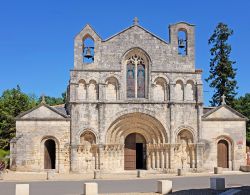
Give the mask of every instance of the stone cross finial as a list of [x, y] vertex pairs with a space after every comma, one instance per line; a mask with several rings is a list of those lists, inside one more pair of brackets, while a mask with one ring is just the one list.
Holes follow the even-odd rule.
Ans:
[[139, 21], [137, 17], [135, 17], [133, 21], [133, 22], [134, 25], [138, 25], [139, 23]]
[[227, 104], [226, 103], [225, 98], [226, 100], [226, 96], [223, 94], [221, 97], [222, 102], [220, 103], [223, 105]]
[[45, 95], [43, 93], [42, 98], [42, 99], [41, 103], [46, 104]]

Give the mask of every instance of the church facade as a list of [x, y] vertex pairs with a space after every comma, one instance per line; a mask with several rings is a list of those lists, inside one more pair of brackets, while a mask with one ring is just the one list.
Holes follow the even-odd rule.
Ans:
[[67, 91], [67, 101], [66, 105], [48, 106], [44, 100], [39, 106], [19, 115], [16, 119], [16, 137], [11, 140], [11, 169], [19, 171], [44, 171], [52, 169], [60, 173], [66, 173], [71, 172], [82, 173], [100, 170], [111, 172], [120, 172], [126, 170], [144, 169], [150, 171], [173, 172], [180, 168], [189, 171], [208, 171], [218, 166], [228, 170], [239, 170], [240, 165], [245, 165], [246, 137], [246, 124], [247, 118], [228, 106], [223, 99], [222, 104], [217, 107], [203, 107], [203, 98], [202, 71], [195, 68], [195, 26], [184, 22], [177, 23], [169, 26], [169, 43], [140, 26], [135, 18], [133, 25], [103, 41], [90, 25], [86, 25], [74, 39], [74, 67], [70, 72], [70, 79]]

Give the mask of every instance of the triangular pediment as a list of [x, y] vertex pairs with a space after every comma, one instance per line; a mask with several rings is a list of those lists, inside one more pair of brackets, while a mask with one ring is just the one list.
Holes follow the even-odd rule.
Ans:
[[37, 119], [35, 120], [44, 119], [60, 119], [58, 120], [67, 118], [69, 117], [59, 112], [55, 109], [45, 104], [40, 104], [40, 105], [32, 109], [20, 114], [17, 118], [17, 120], [22, 120]]
[[244, 120], [248, 120], [245, 116], [241, 114], [232, 108], [226, 105], [222, 105], [220, 106], [215, 108], [210, 111], [204, 115], [203, 114], [203, 118], [209, 120], [209, 119], [214, 120]]
[[[133, 25], [121, 31], [116, 34], [115, 34], [104, 41], [108, 41], [115, 38], [115, 37], [120, 36], [128, 37], [132, 35], [130, 34], [135, 34], [139, 35], [138, 34], [142, 35], [142, 34], [146, 35], [147, 33], [148, 37], [153, 37], [166, 44], [169, 44], [166, 41], [156, 35], [139, 25]], [[140, 37], [143, 39], [147, 39], [147, 37]]]

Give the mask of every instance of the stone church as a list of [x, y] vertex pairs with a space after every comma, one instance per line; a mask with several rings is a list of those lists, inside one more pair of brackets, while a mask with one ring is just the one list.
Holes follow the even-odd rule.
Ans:
[[163, 39], [139, 25], [137, 17], [131, 26], [106, 39], [102, 39], [90, 25], [86, 25], [74, 38], [74, 66], [70, 73], [70, 79], [67, 90], [67, 103], [64, 105], [48, 106], [44, 100], [36, 107], [16, 117], [16, 137], [11, 140], [11, 169], [19, 171], [33, 171], [38, 172], [52, 169], [56, 172], [63, 173], [84, 173], [99, 170], [110, 172], [121, 172], [125, 170], [145, 169], [149, 171], [164, 172], [173, 172], [180, 168], [189, 171], [206, 171], [211, 170], [215, 167], [222, 167], [226, 170], [239, 170], [240, 165], [245, 165], [246, 137], [246, 123], [248, 119], [225, 104], [225, 97], [223, 97], [221, 105], [217, 107], [203, 107], [203, 98], [202, 71], [195, 68], [195, 26], [184, 22], [180, 22], [169, 26], [169, 42]]

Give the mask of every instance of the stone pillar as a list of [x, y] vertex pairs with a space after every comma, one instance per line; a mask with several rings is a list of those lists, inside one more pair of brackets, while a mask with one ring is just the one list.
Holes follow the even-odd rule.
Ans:
[[170, 154], [169, 161], [169, 167], [170, 169], [174, 169], [175, 168], [174, 159], [174, 151], [175, 145], [171, 144], [169, 150], [169, 156]]
[[161, 149], [160, 154], [160, 160], [161, 158], [160, 167], [162, 169], [164, 169], [164, 156], [163, 149]]
[[99, 153], [98, 158], [99, 156], [98, 163], [99, 161], [98, 169], [101, 170], [103, 169], [104, 153], [104, 146], [101, 144], [99, 144], [98, 148], [99, 146]]
[[169, 165], [169, 154], [168, 156], [169, 152], [169, 149], [167, 148], [165, 148], [164, 153], [164, 159], [165, 163], [164, 164], [164, 168], [166, 169], [170, 168], [168, 167]]
[[175, 83], [174, 82], [170, 82], [169, 95], [170, 95], [169, 99], [171, 103], [172, 102], [175, 100], [175, 93], [174, 89]]
[[151, 169], [151, 157], [149, 152], [147, 152], [147, 154], [146, 159], [147, 157], [146, 161], [147, 165], [146, 164], [146, 169], [149, 170]]
[[170, 114], [170, 120], [169, 118], [170, 124], [170, 141], [169, 141], [171, 145], [170, 144], [169, 153], [169, 168], [171, 168], [171, 170], [174, 166], [174, 146], [173, 144], [175, 143], [175, 139], [173, 131], [174, 131], [174, 117], [175, 119], [174, 112], [174, 103], [172, 103], [170, 102], [169, 106], [170, 112], [169, 110]]
[[155, 169], [155, 151], [153, 151], [151, 152], [152, 158], [152, 169]]
[[197, 143], [196, 146], [196, 160], [197, 158], [196, 163], [196, 167], [197, 169], [201, 169], [203, 166], [203, 156], [204, 144], [202, 143]]
[[71, 158], [70, 156], [71, 160], [71, 165], [70, 163], [71, 167], [71, 171], [75, 172], [79, 171], [78, 168], [77, 163], [78, 165], [77, 159], [78, 161], [77, 146], [78, 145], [72, 145], [71, 148]]
[[160, 158], [158, 157], [160, 157], [158, 149], [156, 151], [156, 167], [157, 169], [161, 167], [159, 167], [160, 163]]
[[99, 152], [97, 147], [95, 155], [95, 168], [96, 170], [99, 169], [99, 160], [98, 162], [99, 158], [98, 152]]
[[103, 83], [99, 83], [98, 86], [98, 98], [101, 102], [102, 101], [106, 99], [105, 89], [106, 85]]

